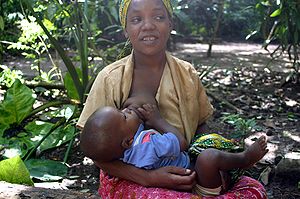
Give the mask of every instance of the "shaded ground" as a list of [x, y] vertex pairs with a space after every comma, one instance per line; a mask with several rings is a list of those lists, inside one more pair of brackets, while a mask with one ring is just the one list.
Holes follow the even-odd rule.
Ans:
[[[288, 153], [300, 153], [300, 85], [290, 84], [281, 87], [284, 78], [288, 75], [291, 65], [285, 56], [284, 57], [271, 63], [266, 51], [262, 50], [260, 45], [252, 44], [226, 43], [213, 46], [212, 58], [206, 58], [206, 52], [207, 46], [199, 44], [179, 44], [176, 51], [173, 54], [191, 62], [197, 67], [200, 73], [213, 66], [212, 70], [203, 79], [203, 83], [207, 88], [211, 101], [215, 108], [214, 117], [209, 121], [209, 125], [217, 132], [227, 137], [232, 136], [235, 131], [232, 125], [226, 124], [221, 120], [225, 112], [231, 114], [237, 114], [237, 111], [241, 111], [239, 116], [245, 120], [254, 119], [259, 129], [248, 134], [245, 144], [248, 144], [261, 134], [267, 135], [268, 139], [268, 147], [270, 151], [262, 161], [249, 171], [251, 176], [258, 179], [262, 171], [270, 169], [271, 172], [267, 172], [268, 184], [265, 185], [269, 199], [289, 198], [287, 199], [300, 198], [300, 191], [297, 184], [300, 180], [300, 174], [299, 167], [291, 171], [286, 170], [279, 172], [275, 168], [280, 159]], [[69, 161], [70, 170], [68, 179], [63, 180], [61, 184], [52, 186], [59, 186], [91, 193], [96, 193], [99, 183], [99, 172], [89, 159], [84, 158], [78, 147], [78, 142], [75, 143], [72, 155]], [[61, 152], [66, 149], [61, 148], [50, 154], [45, 155], [55, 158], [59, 158]], [[26, 63], [21, 67], [27, 67]], [[269, 63], [268, 67], [265, 66]]]
[[[290, 73], [291, 65], [286, 56], [271, 62], [267, 51], [263, 50], [260, 45], [254, 44], [226, 43], [213, 46], [213, 53], [211, 58], [206, 58], [206, 52], [207, 46], [194, 44], [180, 44], [175, 54], [194, 63], [200, 72], [214, 65], [212, 70], [203, 80], [216, 111], [209, 125], [228, 138], [235, 132], [231, 125], [227, 125], [222, 122], [222, 116], [226, 113], [236, 114], [238, 110], [243, 112], [239, 116], [247, 120], [254, 118], [259, 129], [247, 135], [246, 144], [263, 134], [267, 135], [269, 152], [255, 169], [251, 170], [251, 176], [257, 179], [262, 171], [270, 168], [270, 173], [266, 172], [269, 177], [269, 182], [266, 186], [269, 198], [300, 198], [300, 190], [297, 185], [300, 180], [299, 153], [300, 149], [300, 85], [292, 84], [288, 84], [282, 87], [285, 77]], [[298, 156], [298, 165], [284, 165], [284, 167], [290, 167], [282, 170], [280, 165], [276, 167], [276, 163], [287, 154], [292, 154]], [[271, 46], [270, 50], [275, 49], [275, 46]], [[227, 102], [234, 106], [235, 107], [228, 106]]]

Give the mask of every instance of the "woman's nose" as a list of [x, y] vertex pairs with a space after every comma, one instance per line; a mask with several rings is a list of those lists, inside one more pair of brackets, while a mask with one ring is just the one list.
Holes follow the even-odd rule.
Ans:
[[152, 19], [145, 19], [144, 23], [142, 27], [143, 30], [153, 30], [155, 27], [155, 25]]

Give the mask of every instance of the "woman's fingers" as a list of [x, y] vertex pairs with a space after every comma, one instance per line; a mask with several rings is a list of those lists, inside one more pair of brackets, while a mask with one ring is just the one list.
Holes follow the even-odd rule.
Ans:
[[196, 183], [196, 174], [195, 172], [188, 169], [186, 169], [178, 167], [169, 166], [167, 167], [163, 167], [156, 170], [155, 170], [157, 177], [157, 181], [161, 184], [157, 186], [173, 189], [182, 190], [191, 190]]
[[169, 167], [165, 167], [168, 171], [169, 172], [174, 174], [186, 176], [187, 175], [191, 175], [192, 173], [193, 172], [189, 169], [187, 169], [179, 167], [171, 166], [167, 166]]

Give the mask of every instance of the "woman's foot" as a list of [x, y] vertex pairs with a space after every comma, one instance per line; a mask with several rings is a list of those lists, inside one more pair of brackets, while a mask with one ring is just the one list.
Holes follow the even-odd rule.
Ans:
[[265, 136], [261, 136], [260, 138], [256, 140], [253, 144], [246, 149], [246, 151], [244, 151], [244, 155], [245, 159], [247, 162], [246, 168], [249, 167], [250, 167], [263, 158], [265, 154], [269, 151], [267, 148], [267, 143], [266, 138]]

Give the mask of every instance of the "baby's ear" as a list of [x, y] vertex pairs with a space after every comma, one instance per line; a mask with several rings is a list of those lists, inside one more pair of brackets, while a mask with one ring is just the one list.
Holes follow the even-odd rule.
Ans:
[[130, 148], [132, 144], [133, 140], [134, 139], [126, 138], [124, 139], [123, 139], [122, 143], [122, 147], [126, 149]]

